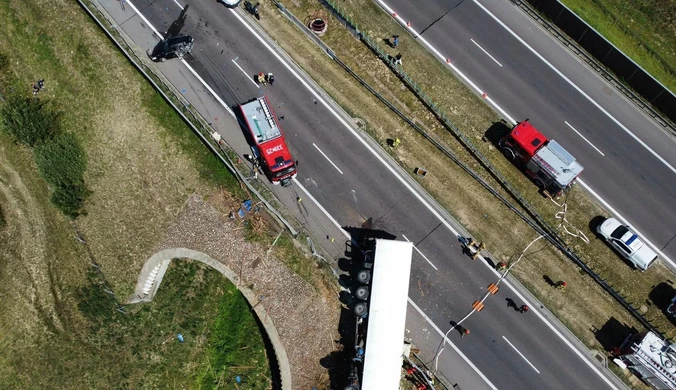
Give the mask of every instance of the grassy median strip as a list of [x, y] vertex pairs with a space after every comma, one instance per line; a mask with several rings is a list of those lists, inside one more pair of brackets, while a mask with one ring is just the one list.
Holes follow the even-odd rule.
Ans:
[[619, 0], [562, 0], [563, 3], [658, 80], [672, 91], [676, 91], [676, 1], [662, 1], [640, 0], [633, 1]]
[[[366, 124], [366, 131], [395, 157], [401, 165], [411, 172], [416, 167], [423, 167], [430, 172], [420, 183], [479, 239], [487, 242], [488, 249], [501, 260], [514, 259], [535, 236], [534, 232], [420, 136], [416, 134], [319, 50], [280, 14], [267, 11], [260, 23], [293, 58], [307, 72], [352, 116], [361, 118]], [[532, 205], [556, 227], [559, 222], [554, 215], [562, 209], [550, 201], [540, 196], [532, 183], [503, 157], [492, 142], [481, 141], [487, 132], [499, 119], [482, 101], [451, 75], [444, 65], [432, 57], [371, 1], [352, 0], [339, 3], [367, 34], [375, 39], [386, 39], [397, 33], [401, 37], [398, 49], [389, 49], [392, 55], [403, 53], [403, 68], [469, 138], [475, 141], [475, 145], [512, 183]], [[613, 317], [630, 326], [640, 327], [627, 313], [576, 267], [549, 246], [537, 247], [516, 269], [517, 277], [589, 346], [595, 349], [603, 348], [591, 330], [600, 328]], [[660, 309], [647, 302], [651, 288], [674, 277], [665, 267], [658, 265], [643, 274], [632, 270], [600, 241], [595, 239], [589, 226], [594, 217], [606, 214], [583, 190], [574, 187], [565, 200], [569, 206], [567, 219], [591, 239], [590, 245], [568, 236], [568, 243], [605, 279], [637, 306], [642, 306], [646, 316], [670, 336], [674, 336], [674, 328]], [[339, 57], [381, 94], [424, 128], [475, 170], [481, 171], [481, 167], [435, 119], [417, 99], [381, 61], [334, 19], [330, 18], [328, 31], [322, 38]], [[328, 14], [317, 2], [296, 0], [284, 5], [300, 20]], [[567, 281], [570, 288], [564, 292], [555, 290], [546, 279]], [[399, 137], [403, 143], [395, 150], [386, 147], [386, 139]], [[484, 178], [498, 187], [497, 183], [484, 171]]]

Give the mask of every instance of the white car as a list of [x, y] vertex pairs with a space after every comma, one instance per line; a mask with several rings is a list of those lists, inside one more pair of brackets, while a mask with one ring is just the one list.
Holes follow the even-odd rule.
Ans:
[[604, 222], [598, 225], [596, 229], [599, 234], [618, 252], [625, 258], [631, 262], [634, 266], [644, 272], [650, 265], [656, 261], [658, 257], [656, 253], [638, 237], [639, 236], [627, 226], [623, 225], [614, 218], [607, 218]]
[[218, 1], [226, 6], [226, 7], [231, 8], [235, 8], [240, 4], [242, 0], [220, 0]]

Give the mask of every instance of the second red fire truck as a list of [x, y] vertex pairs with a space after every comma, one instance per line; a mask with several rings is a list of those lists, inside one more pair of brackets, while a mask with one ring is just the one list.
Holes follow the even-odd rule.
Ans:
[[527, 120], [516, 124], [509, 133], [499, 141], [499, 146], [505, 156], [513, 161], [525, 164], [525, 171], [542, 190], [546, 196], [557, 197], [572, 185], [583, 169], [581, 164], [555, 140], [549, 140], [541, 133]]
[[280, 184], [285, 187], [291, 185], [291, 179], [297, 175], [296, 164], [290, 152], [276, 117], [267, 98], [262, 96], [239, 106], [240, 110], [254, 143], [251, 148], [254, 155], [254, 159], [260, 163], [264, 171], [273, 184]]

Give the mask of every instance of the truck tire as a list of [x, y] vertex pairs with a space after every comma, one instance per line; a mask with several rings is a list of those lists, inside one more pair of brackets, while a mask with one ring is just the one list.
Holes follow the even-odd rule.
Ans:
[[355, 304], [353, 308], [353, 312], [356, 316], [361, 317], [365, 317], [368, 312], [368, 307], [366, 303], [364, 302], [359, 302]]
[[369, 286], [362, 286], [364, 285], [360, 286], [356, 289], [354, 294], [357, 299], [361, 301], [366, 301], [368, 298], [370, 290], [369, 292]]
[[541, 179], [537, 178], [534, 178], [533, 181], [537, 187], [538, 186], [540, 189], [544, 189], [545, 187], [544, 183]]
[[503, 156], [504, 155], [508, 160], [513, 161], [517, 160], [516, 159], [516, 156], [514, 152], [509, 148], [506, 147], [502, 149]]
[[371, 274], [370, 270], [365, 269], [361, 269], [357, 274], [356, 277], [357, 277], [357, 281], [361, 284], [367, 284], [369, 283], [371, 278]]

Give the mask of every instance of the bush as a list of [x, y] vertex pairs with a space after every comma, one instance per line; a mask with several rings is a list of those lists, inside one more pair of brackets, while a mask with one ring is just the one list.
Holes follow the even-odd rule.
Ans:
[[34, 151], [35, 160], [40, 174], [50, 186], [52, 190], [51, 202], [65, 214], [73, 218], [79, 216], [84, 202], [90, 193], [84, 181], [84, 175], [86, 168], [86, 156], [74, 134], [61, 132], [48, 141], [38, 144]]
[[60, 123], [59, 121], [60, 117], [59, 113], [50, 108], [43, 100], [14, 94], [7, 97], [7, 102], [0, 107], [0, 126], [2, 130], [10, 134], [20, 142], [32, 147], [58, 133]]
[[1, 205], [0, 206], [0, 229], [2, 229], [5, 225], [6, 227], [6, 223], [3, 212]]

